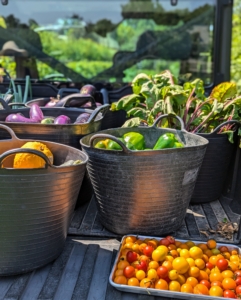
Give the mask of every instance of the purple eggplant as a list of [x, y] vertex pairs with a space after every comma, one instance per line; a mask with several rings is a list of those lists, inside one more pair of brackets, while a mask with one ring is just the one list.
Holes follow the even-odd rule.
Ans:
[[44, 106], [47, 107], [55, 107], [59, 101], [60, 100], [52, 97], [50, 97], [51, 100]]
[[[83, 107], [84, 107], [88, 108], [92, 106], [92, 103], [90, 102], [88, 102], [80, 106]], [[101, 103], [97, 102], [96, 101], [96, 105], [97, 107], [103, 105]]]
[[89, 113], [83, 113], [79, 115], [74, 123], [74, 124], [78, 124], [87, 123], [89, 119], [90, 115]]
[[14, 114], [11, 114], [6, 117], [5, 122], [13, 122], [17, 123], [15, 122], [22, 123], [38, 123], [40, 122], [35, 119], [32, 119], [24, 117], [22, 114], [18, 113]]
[[35, 120], [39, 122], [41, 122], [44, 118], [44, 116], [42, 111], [38, 105], [36, 104], [32, 104], [30, 108], [29, 114], [30, 118], [31, 119]]
[[56, 117], [54, 121], [54, 124], [69, 124], [71, 123], [71, 119], [67, 116], [65, 115], [61, 115], [57, 117]]
[[80, 91], [80, 94], [89, 95], [93, 97], [94, 98], [96, 93], [96, 89], [95, 86], [94, 86], [90, 84], [87, 84], [83, 86]]

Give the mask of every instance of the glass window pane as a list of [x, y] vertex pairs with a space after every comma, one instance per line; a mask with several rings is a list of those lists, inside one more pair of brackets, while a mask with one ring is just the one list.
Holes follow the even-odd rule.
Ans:
[[216, 0], [179, 0], [176, 6], [172, 6], [170, 0], [145, 0], [141, 1], [133, 0], [74, 0], [9, 0], [9, 5], [0, 7], [0, 65], [8, 70], [13, 77], [21, 78], [30, 74], [32, 78], [47, 79], [56, 78], [78, 82], [110, 82], [125, 83], [130, 82], [137, 73], [143, 72], [154, 74], [169, 68], [177, 76], [188, 78], [202, 78], [206, 84], [211, 84], [213, 64], [212, 65], [213, 33]]

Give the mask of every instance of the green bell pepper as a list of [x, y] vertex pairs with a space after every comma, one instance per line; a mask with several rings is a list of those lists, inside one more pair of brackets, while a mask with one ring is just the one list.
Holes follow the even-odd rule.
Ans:
[[144, 150], [145, 146], [144, 136], [141, 134], [137, 132], [129, 132], [125, 134], [122, 137], [124, 140], [126, 147], [131, 150]]
[[161, 149], [172, 148], [183, 147], [183, 144], [177, 140], [175, 134], [171, 133], [166, 133], [162, 135], [158, 138], [158, 139], [154, 147], [153, 146], [153, 150], [157, 150]]
[[[100, 140], [99, 143], [98, 141], [94, 147], [97, 148], [109, 150], [122, 150], [122, 148], [119, 144], [114, 141], [110, 139], [106, 139], [104, 140]], [[121, 138], [120, 139], [121, 141]]]

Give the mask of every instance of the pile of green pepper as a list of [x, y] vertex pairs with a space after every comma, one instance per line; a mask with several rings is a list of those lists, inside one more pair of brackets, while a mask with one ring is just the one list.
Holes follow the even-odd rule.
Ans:
[[[128, 149], [133, 150], [157, 150], [171, 148], [179, 148], [184, 147], [184, 144], [178, 140], [174, 133], [166, 133], [160, 136], [156, 142], [153, 148], [145, 148], [145, 140], [143, 135], [137, 132], [128, 132], [118, 139], [123, 142]], [[109, 150], [122, 150], [122, 147], [116, 142], [110, 139], [104, 139], [106, 140], [101, 140], [96, 143], [94, 147], [97, 148]]]

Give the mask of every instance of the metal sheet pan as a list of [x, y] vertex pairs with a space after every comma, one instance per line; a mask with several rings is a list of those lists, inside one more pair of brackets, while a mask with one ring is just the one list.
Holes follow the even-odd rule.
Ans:
[[[113, 280], [116, 269], [117, 263], [120, 257], [120, 251], [122, 247], [124, 241], [127, 236], [133, 236], [133, 234], [129, 234], [131, 235], [126, 235], [122, 238], [114, 264], [109, 277], [109, 283], [118, 290], [125, 292], [140, 294], [156, 296], [171, 298], [180, 299], [184, 299], [186, 300], [191, 299], [196, 300], [194, 299], [212, 300], [217, 298], [218, 297], [202, 295], [185, 293], [183, 292], [175, 292], [167, 290], [160, 290], [152, 288], [146, 288], [130, 286], [126, 285], [116, 284]], [[241, 255], [241, 249], [237, 245], [221, 243], [217, 243], [217, 247], [222, 246], [227, 246], [228, 248], [232, 250], [237, 250]], [[148, 236], [138, 235], [138, 238], [142, 239], [149, 238], [162, 239], [163, 237]], [[176, 241], [185, 242], [189, 240], [175, 239]], [[193, 240], [194, 243], [197, 244], [204, 243], [201, 241], [197, 241]]]

